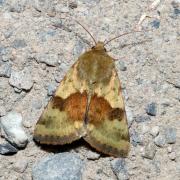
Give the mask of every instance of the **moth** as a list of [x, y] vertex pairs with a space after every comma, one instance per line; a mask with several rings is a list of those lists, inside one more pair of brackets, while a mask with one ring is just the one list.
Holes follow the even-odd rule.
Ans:
[[125, 109], [120, 82], [118, 76], [115, 66], [115, 60], [107, 54], [105, 47], [106, 43], [95, 41], [95, 45], [88, 51], [81, 55], [71, 68], [69, 70], [62, 81], [40, 117], [35, 127], [34, 134], [34, 139], [41, 144], [63, 145], [68, 144], [78, 139], [82, 138], [98, 151], [110, 155], [117, 157], [127, 157], [130, 145], [130, 140]]

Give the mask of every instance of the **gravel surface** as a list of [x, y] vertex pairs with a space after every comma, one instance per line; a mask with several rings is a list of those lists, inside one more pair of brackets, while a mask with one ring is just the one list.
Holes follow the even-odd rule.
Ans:
[[[37, 180], [43, 179], [46, 170], [51, 171], [50, 165], [53, 161], [53, 172], [58, 178], [53, 178], [57, 180], [63, 179], [62, 173], [67, 174], [71, 165], [75, 164], [72, 174], [68, 174], [72, 179], [93, 180], [111, 180], [122, 179], [143, 180], [147, 179], [154, 180], [179, 180], [180, 174], [180, 53], [180, 22], [180, 0], [162, 0], [158, 7], [149, 12], [150, 16], [159, 16], [159, 18], [148, 18], [141, 24], [144, 30], [151, 30], [122, 37], [111, 42], [106, 47], [110, 55], [116, 59], [116, 66], [122, 86], [126, 105], [131, 142], [131, 149], [128, 157], [124, 159], [105, 156], [97, 152], [82, 141], [66, 146], [56, 148], [50, 147], [42, 148], [33, 141], [33, 132], [35, 124], [59, 83], [78, 56], [94, 44], [92, 40], [84, 29], [77, 24], [74, 20], [81, 22], [93, 35], [95, 39], [103, 41], [125, 32], [131, 31], [137, 24], [142, 14], [147, 11], [152, 1], [100, 0], [74, 0], [70, 1], [58, 0], [49, 1], [45, 0], [0, 0], [0, 121], [12, 113], [21, 114], [22, 122], [21, 127], [28, 140], [26, 147], [15, 149], [6, 141], [2, 127], [0, 133], [0, 180], [29, 180], [33, 178]], [[40, 167], [40, 172], [35, 171], [35, 167]], [[72, 156], [76, 161], [69, 161]], [[54, 177], [50, 173], [48, 177]]]

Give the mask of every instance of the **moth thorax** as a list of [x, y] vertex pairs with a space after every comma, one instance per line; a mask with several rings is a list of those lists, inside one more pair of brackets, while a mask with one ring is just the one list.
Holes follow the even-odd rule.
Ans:
[[102, 51], [100, 50], [106, 51], [104, 45], [104, 43], [99, 41], [100, 42], [96, 42], [98, 43], [92, 48], [95, 50]]

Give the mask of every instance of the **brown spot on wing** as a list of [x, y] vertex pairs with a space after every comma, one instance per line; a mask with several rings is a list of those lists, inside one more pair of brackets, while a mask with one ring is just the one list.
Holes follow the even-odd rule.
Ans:
[[60, 110], [61, 111], [65, 111], [68, 115], [71, 120], [82, 120], [84, 118], [85, 110], [87, 103], [87, 93], [85, 92], [81, 94], [82, 93], [77, 92], [77, 93], [72, 94], [68, 97], [65, 99], [62, 98], [58, 96], [54, 96], [52, 99], [52, 108], [55, 108]]
[[54, 96], [52, 99], [52, 108], [56, 108], [60, 110], [61, 111], [65, 110], [64, 109], [64, 99], [58, 96]]
[[102, 97], [97, 97], [97, 95], [95, 95], [91, 97], [90, 105], [88, 113], [88, 121], [90, 122], [94, 121], [93, 122], [97, 124], [98, 123], [99, 123], [104, 120], [105, 116], [107, 116], [107, 112], [109, 112], [111, 108], [108, 102]]
[[121, 120], [123, 116], [124, 111], [120, 108], [112, 108], [107, 100], [106, 100], [102, 97], [97, 97], [96, 93], [91, 99], [90, 104], [88, 115], [88, 120], [89, 122], [93, 122], [93, 124], [101, 123], [105, 118], [109, 118], [109, 120], [113, 120], [116, 119]]
[[116, 119], [121, 120], [122, 120], [122, 119], [124, 112], [121, 108], [116, 108], [112, 109], [109, 113], [109, 116], [108, 116], [110, 120]]
[[66, 111], [70, 119], [75, 120], [82, 120], [80, 121], [84, 120], [86, 105], [87, 107], [87, 94], [85, 91], [83, 94], [77, 93], [75, 93], [69, 96], [64, 102], [64, 111]]

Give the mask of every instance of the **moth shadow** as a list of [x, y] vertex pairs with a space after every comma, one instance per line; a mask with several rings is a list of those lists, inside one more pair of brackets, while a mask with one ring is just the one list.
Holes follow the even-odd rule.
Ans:
[[36, 145], [40, 147], [43, 150], [49, 153], [56, 153], [71, 152], [73, 149], [76, 153], [77, 152], [81, 153], [81, 148], [84, 148], [87, 152], [90, 151], [101, 154], [100, 156], [103, 157], [109, 157], [108, 155], [104, 154], [101, 152], [101, 153], [94, 148], [89, 145], [83, 138], [80, 139], [75, 141], [69, 144], [61, 145], [54, 145], [40, 144], [35, 141]]

